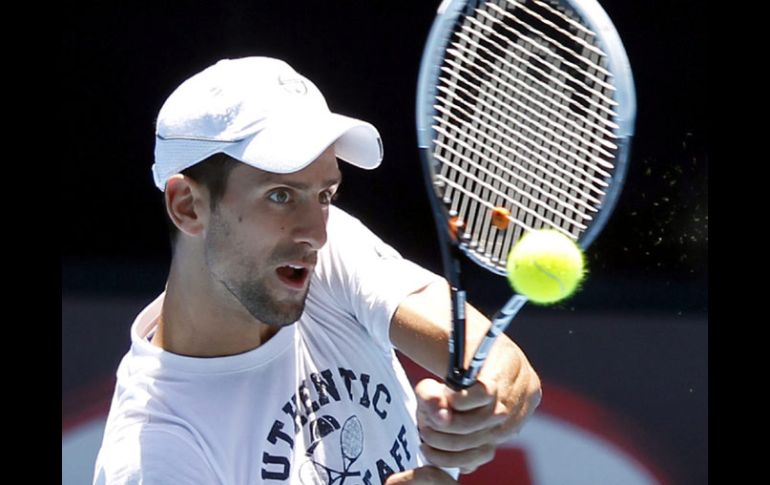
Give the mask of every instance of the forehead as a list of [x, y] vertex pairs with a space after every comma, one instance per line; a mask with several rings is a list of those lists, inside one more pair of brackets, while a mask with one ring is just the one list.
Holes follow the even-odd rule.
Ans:
[[287, 174], [280, 174], [264, 171], [242, 163], [234, 169], [230, 179], [230, 184], [254, 187], [279, 184], [291, 185], [300, 188], [323, 187], [339, 183], [341, 176], [336, 157], [333, 150], [327, 150], [309, 165], [300, 171]]

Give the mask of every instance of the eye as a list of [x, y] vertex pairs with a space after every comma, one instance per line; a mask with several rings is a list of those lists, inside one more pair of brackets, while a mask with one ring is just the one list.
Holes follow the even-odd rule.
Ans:
[[332, 189], [323, 191], [319, 195], [319, 201], [321, 204], [328, 205], [332, 203], [337, 198], [337, 194], [336, 190], [330, 190]]
[[280, 204], [285, 204], [291, 201], [291, 197], [289, 191], [285, 189], [278, 189], [273, 191], [268, 194], [268, 199], [273, 202]]

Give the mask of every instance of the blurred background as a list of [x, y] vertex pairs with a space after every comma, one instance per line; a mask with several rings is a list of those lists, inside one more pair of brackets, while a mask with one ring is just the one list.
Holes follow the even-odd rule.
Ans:
[[[67, 215], [69, 231], [62, 240], [62, 483], [88, 483], [118, 363], [129, 346], [128, 329], [136, 314], [163, 289], [170, 255], [161, 194], [153, 185], [151, 173], [155, 115], [165, 99], [181, 81], [221, 58], [263, 55], [282, 58], [318, 85], [333, 110], [370, 121], [380, 130], [386, 148], [383, 166], [369, 173], [343, 165], [344, 181], [338, 205], [355, 215], [407, 257], [441, 273], [433, 222], [424, 190], [414, 128], [415, 86], [422, 51], [438, 1], [311, 1], [279, 2], [222, 0], [217, 2], [76, 2], [62, 12], [58, 60], [62, 94], [58, 124], [61, 135], [62, 206], [78, 208]], [[588, 251], [589, 276], [580, 294], [552, 308], [525, 307], [508, 332], [525, 351], [544, 381], [543, 415], [603, 436], [610, 450], [623, 450], [651, 473], [648, 483], [707, 484], [708, 428], [708, 225], [707, 24], [703, 4], [694, 0], [629, 2], [600, 1], [614, 22], [629, 54], [637, 90], [637, 125], [624, 192], [606, 229]], [[490, 315], [510, 293], [504, 279], [467, 267], [471, 302]], [[567, 453], [554, 457], [546, 468], [572, 469], [572, 479], [560, 483], [618, 483], [597, 464], [594, 477], [581, 482]], [[537, 422], [518, 446], [525, 467], [547, 422]], [[499, 482], [545, 484], [548, 480], [533, 459], [527, 481]]]

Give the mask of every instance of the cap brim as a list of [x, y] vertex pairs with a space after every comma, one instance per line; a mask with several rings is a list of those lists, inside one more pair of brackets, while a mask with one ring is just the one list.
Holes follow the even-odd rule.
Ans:
[[383, 153], [380, 135], [374, 126], [364, 121], [333, 113], [328, 113], [323, 116], [310, 118], [301, 116], [285, 117], [272, 120], [270, 125], [251, 136], [226, 148], [224, 152], [233, 157], [256, 168], [274, 173], [292, 173], [303, 169], [319, 157], [329, 146], [334, 145], [336, 157], [361, 168], [368, 169], [376, 168], [382, 161]]

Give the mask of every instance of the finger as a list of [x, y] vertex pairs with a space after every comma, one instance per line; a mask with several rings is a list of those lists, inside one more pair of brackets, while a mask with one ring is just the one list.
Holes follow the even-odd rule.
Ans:
[[463, 412], [451, 411], [448, 420], [440, 422], [437, 418], [426, 417], [422, 420], [418, 419], [418, 426], [422, 428], [423, 426], [431, 428], [435, 430], [450, 434], [456, 434], [460, 435], [473, 433], [481, 431], [487, 431], [506, 422], [509, 416], [504, 406], [499, 405], [499, 403], [493, 402], [484, 407]]
[[384, 485], [428, 485], [432, 484], [441, 485], [453, 485], [459, 483], [448, 474], [439, 468], [431, 466], [426, 466], [415, 469], [409, 470], [391, 475], [386, 481]]
[[434, 449], [443, 451], [458, 452], [469, 450], [490, 444], [495, 445], [505, 442], [508, 436], [507, 431], [498, 426], [491, 429], [485, 429], [467, 434], [454, 434], [441, 432], [430, 427], [426, 427], [420, 428], [420, 437], [423, 443]]
[[496, 447], [490, 444], [468, 450], [458, 452], [438, 450], [421, 443], [420, 448], [427, 461], [436, 466], [443, 467], [458, 467], [463, 474], [470, 473], [474, 471], [480, 466], [493, 460]]
[[487, 383], [480, 381], [476, 381], [471, 387], [455, 392], [449, 393], [447, 395], [451, 408], [457, 411], [466, 411], [487, 406], [492, 403], [497, 401], [497, 387], [495, 383]]

